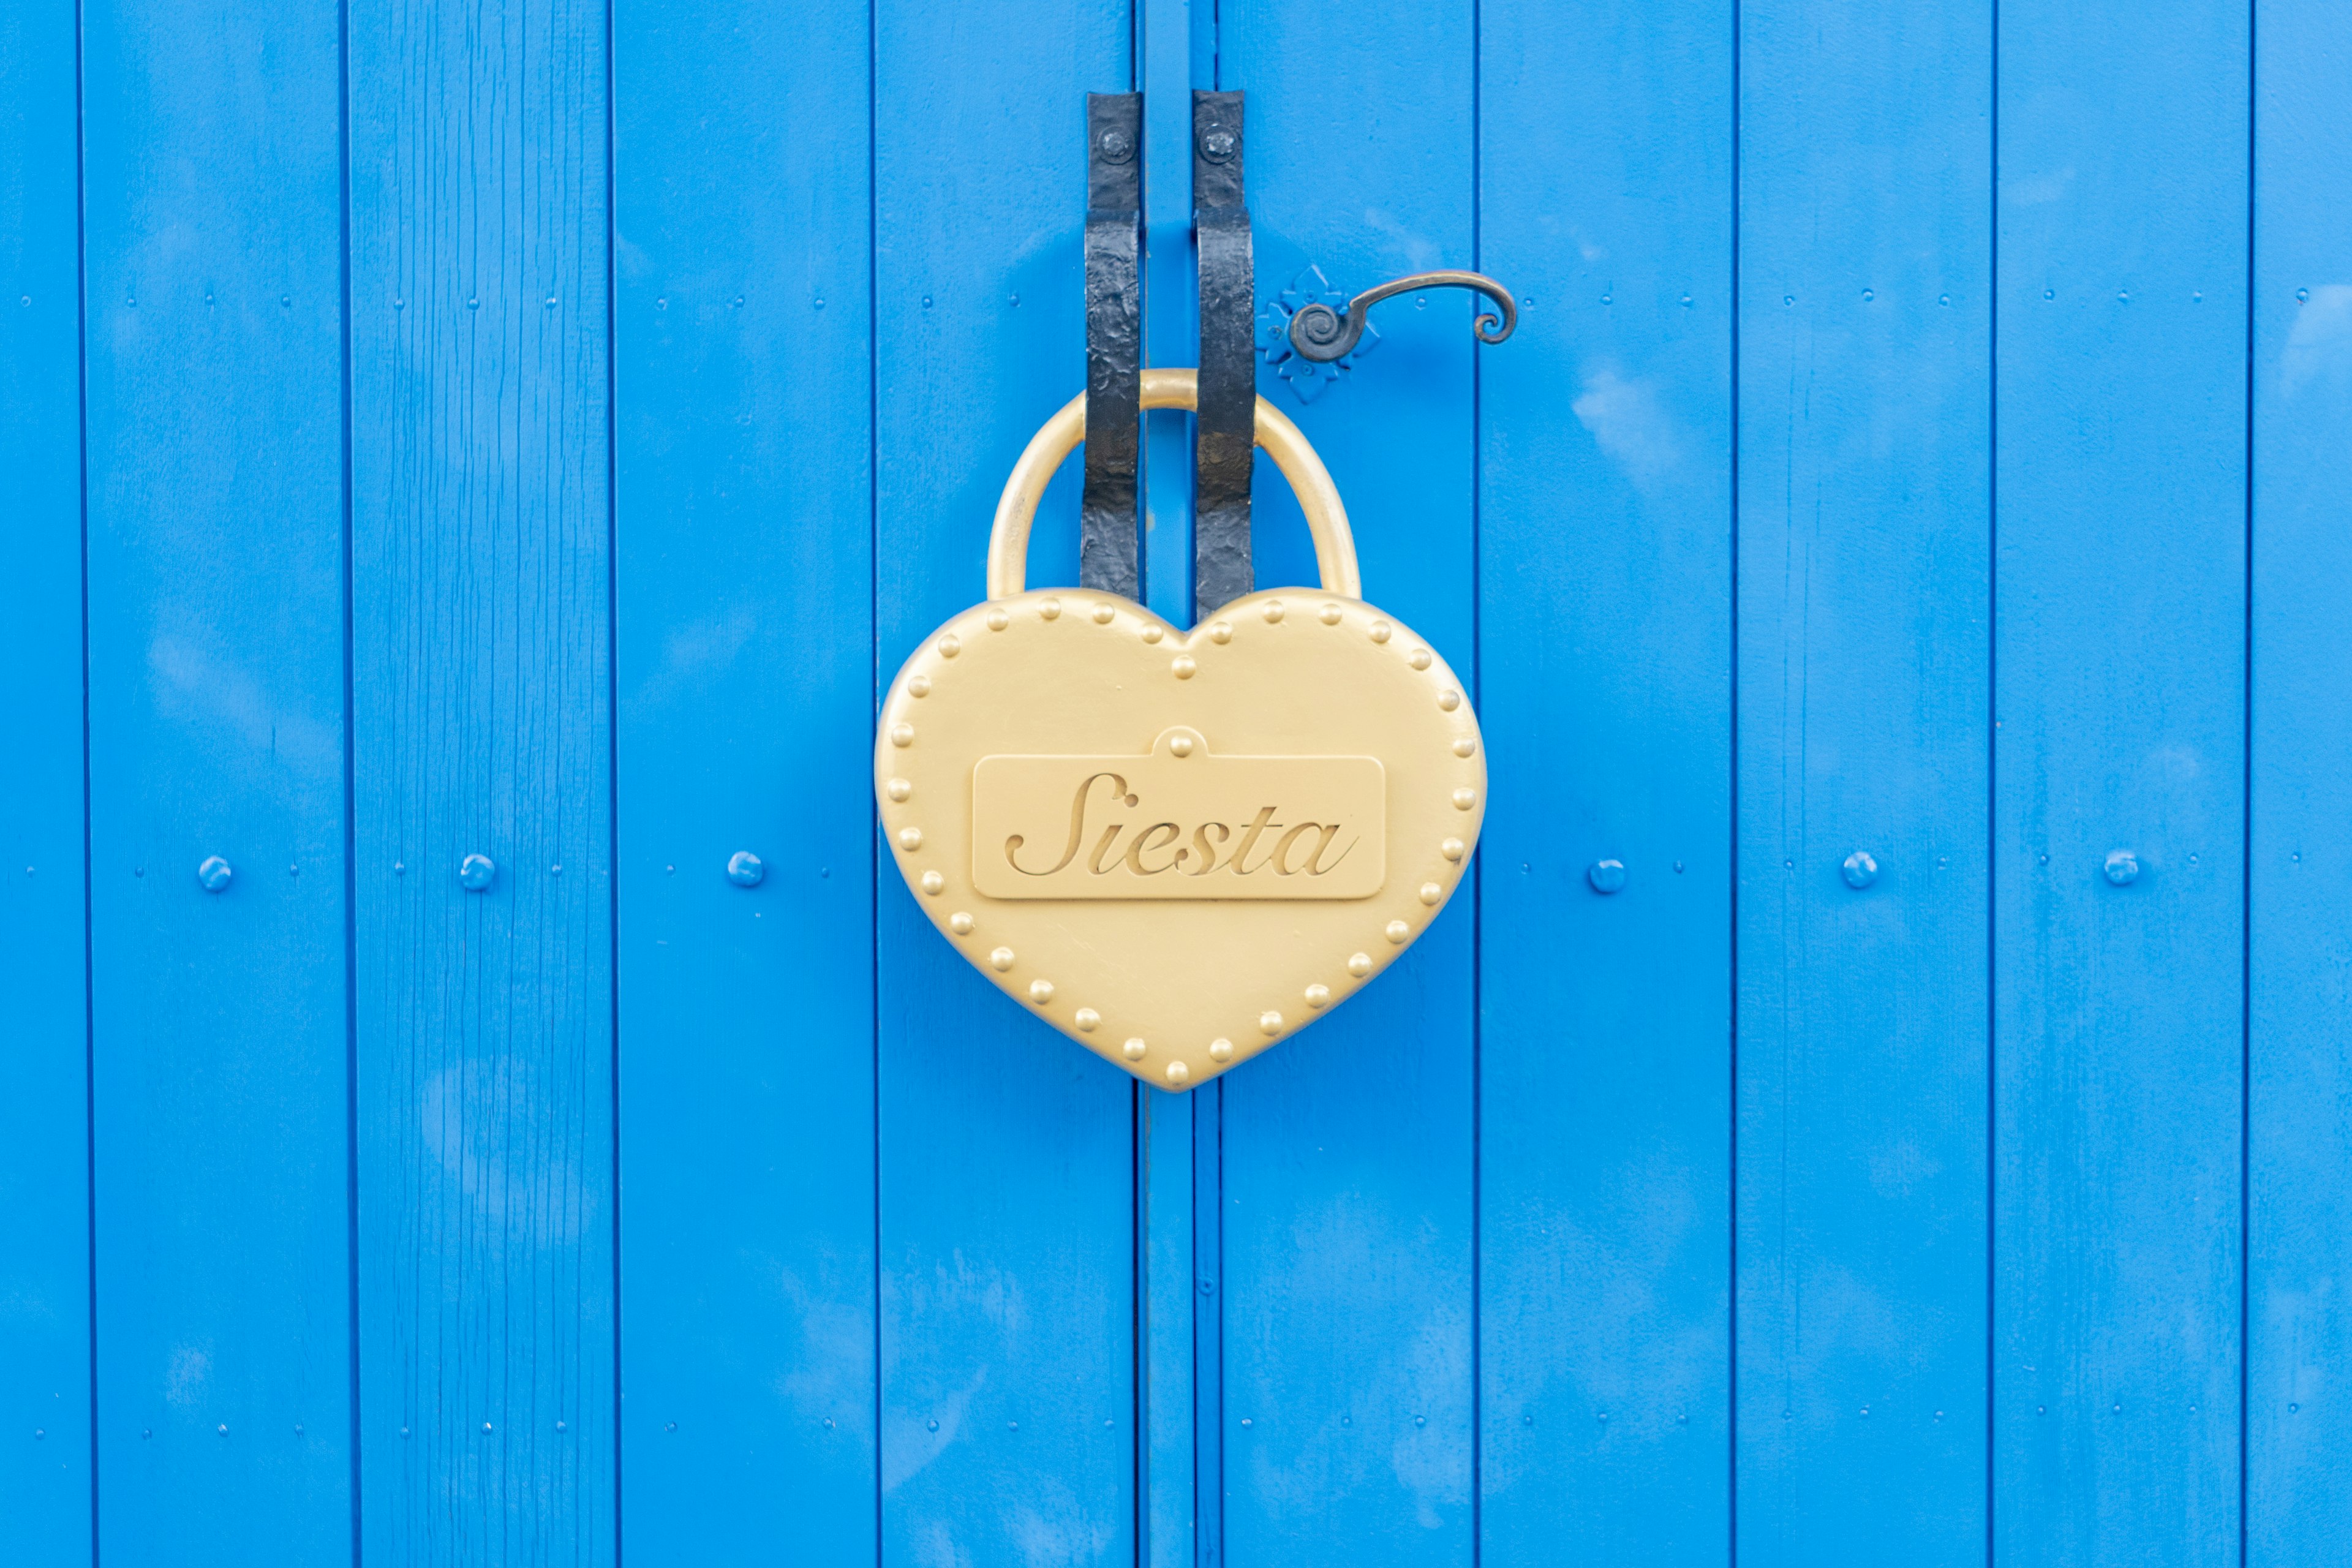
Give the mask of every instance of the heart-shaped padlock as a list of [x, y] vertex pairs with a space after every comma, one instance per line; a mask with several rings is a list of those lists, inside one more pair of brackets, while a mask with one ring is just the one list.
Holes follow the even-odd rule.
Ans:
[[[1084, 396], [1058, 411], [1024, 451], [1000, 500], [988, 554], [989, 600], [949, 620], [907, 660], [885, 700], [874, 754], [882, 826], [917, 902], [966, 959], [1029, 1010], [1139, 1078], [1173, 1089], [1198, 1084], [1309, 1024], [1366, 985], [1430, 924], [1462, 879], [1483, 819], [1486, 778], [1479, 731], [1463, 686], [1429, 645], [1361, 599], [1347, 516], [1326, 469], [1294, 424], [1259, 398], [1255, 434], [1297, 492], [1313, 537], [1322, 588], [1257, 591], [1187, 633], [1122, 596], [1087, 590], [1024, 591], [1029, 526], [1047, 480], [1084, 437]], [[1194, 407], [1193, 371], [1144, 370], [1143, 407]]]

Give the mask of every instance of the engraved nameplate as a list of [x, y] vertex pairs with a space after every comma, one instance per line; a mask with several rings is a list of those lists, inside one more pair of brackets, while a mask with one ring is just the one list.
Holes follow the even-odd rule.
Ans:
[[1197, 731], [1180, 728], [1162, 733], [1148, 756], [985, 756], [975, 766], [972, 788], [974, 886], [984, 896], [1009, 900], [1350, 900], [1373, 896], [1384, 884], [1385, 789], [1383, 764], [1369, 756], [1222, 756], [1212, 753]]

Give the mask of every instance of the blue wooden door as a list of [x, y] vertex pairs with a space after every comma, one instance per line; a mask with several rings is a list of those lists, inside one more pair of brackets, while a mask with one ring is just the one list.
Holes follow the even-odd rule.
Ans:
[[[707, 4], [30, 0], [0, 10], [0, 1562], [830, 1564], [2311, 1564], [2352, 1542], [2352, 12], [2339, 0], [1861, 4], [1858, 0]], [[1008, 1004], [934, 937], [878, 849], [866, 768], [877, 690], [934, 625], [981, 598], [988, 517], [1014, 453], [1082, 381], [1083, 94], [1146, 93], [1148, 363], [1191, 364], [1189, 91], [1245, 89], [1259, 296], [1475, 266], [1518, 292], [1518, 334], [1478, 350], [1458, 295], [1383, 306], [1378, 349], [1310, 402], [1271, 367], [1260, 389], [1299, 419], [1350, 502], [1368, 590], [1475, 680], [1494, 783], [1475, 889], [1352, 1007], [1192, 1096], [1142, 1089]], [[1187, 619], [1191, 478], [1182, 416], [1146, 429], [1147, 596]], [[1261, 464], [1255, 550], [1263, 585], [1312, 579], [1298, 510]], [[1076, 580], [1075, 481], [1042, 510], [1035, 580]]]

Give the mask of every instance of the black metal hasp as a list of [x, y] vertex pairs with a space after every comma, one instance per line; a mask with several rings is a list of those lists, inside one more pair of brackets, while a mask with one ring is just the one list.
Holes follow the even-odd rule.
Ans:
[[1194, 90], [1192, 182], [1199, 294], [1199, 362], [1197, 395], [1194, 579], [1197, 619], [1253, 591], [1250, 526], [1255, 399], [1255, 306], [1251, 226], [1244, 200], [1244, 93]]
[[1083, 587], [1140, 598], [1138, 484], [1140, 441], [1140, 338], [1142, 323], [1139, 262], [1142, 223], [1141, 94], [1087, 95], [1087, 211], [1084, 247], [1087, 342], [1086, 431], [1079, 576]]
[[1491, 344], [1506, 341], [1515, 329], [1517, 312], [1515, 299], [1504, 286], [1491, 278], [1472, 271], [1439, 270], [1408, 276], [1378, 286], [1352, 298], [1342, 314], [1319, 302], [1305, 305], [1291, 317], [1287, 333], [1293, 348], [1302, 358], [1318, 363], [1340, 360], [1356, 347], [1366, 326], [1369, 309], [1375, 304], [1400, 294], [1435, 288], [1458, 287], [1472, 289], [1492, 298], [1502, 314], [1481, 313], [1473, 327], [1479, 341]]

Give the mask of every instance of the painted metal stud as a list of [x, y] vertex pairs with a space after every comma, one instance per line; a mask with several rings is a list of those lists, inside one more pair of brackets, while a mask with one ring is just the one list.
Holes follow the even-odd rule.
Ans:
[[922, 875], [919, 884], [923, 892], [928, 896], [936, 896], [944, 890], [944, 877], [938, 870], [928, 870]]
[[749, 888], [759, 885], [764, 878], [764, 866], [758, 855], [747, 850], [740, 850], [732, 855], [727, 863], [726, 873], [730, 880], [739, 886]]
[[950, 915], [949, 923], [951, 930], [958, 935], [969, 935], [974, 925], [973, 918], [970, 913], [963, 911], [957, 911]]
[[1181, 1085], [1189, 1080], [1190, 1071], [1188, 1064], [1181, 1060], [1169, 1062], [1164, 1072], [1168, 1081], [1172, 1085]]
[[223, 857], [212, 856], [201, 861], [196, 872], [197, 880], [205, 890], [215, 893], [224, 890], [231, 882], [233, 872], [229, 864]]
[[1622, 861], [1612, 858], [1606, 858], [1595, 862], [1588, 869], [1588, 881], [1596, 892], [1605, 895], [1613, 894], [1622, 890], [1626, 883], [1626, 869]]
[[2116, 886], [2128, 885], [2139, 876], [2141, 868], [2136, 853], [2126, 849], [2117, 849], [2108, 854], [2104, 863], [2104, 874], [2110, 883]]
[[1878, 878], [1879, 865], [1867, 850], [1856, 849], [1842, 862], [1842, 877], [1850, 887], [1858, 889], [1870, 886]]
[[1230, 1060], [1234, 1053], [1234, 1048], [1229, 1038], [1218, 1037], [1210, 1043], [1208, 1049], [1212, 1058], [1220, 1062]]
[[1403, 920], [1393, 920], [1387, 923], [1384, 931], [1387, 940], [1392, 944], [1402, 945], [1407, 939], [1410, 934], [1410, 927]]
[[1261, 1014], [1257, 1023], [1261, 1032], [1269, 1037], [1279, 1036], [1284, 1026], [1284, 1018], [1278, 1011], [1270, 1009]]
[[1013, 949], [1002, 945], [991, 951], [990, 961], [992, 967], [1000, 973], [1008, 972], [1015, 963], [1015, 954]]
[[489, 886], [496, 874], [495, 863], [487, 856], [477, 853], [465, 856], [458, 868], [458, 879], [463, 888], [469, 891], [482, 891]]
[[932, 689], [932, 683], [929, 677], [919, 673], [909, 677], [907, 684], [908, 692], [917, 699], [927, 697]]
[[1392, 626], [1386, 620], [1374, 620], [1369, 628], [1369, 636], [1375, 644], [1386, 644], [1392, 635]]
[[1304, 998], [1310, 1008], [1319, 1009], [1328, 1006], [1331, 998], [1331, 994], [1328, 987], [1320, 984], [1308, 985], [1305, 990]]
[[1121, 1054], [1129, 1060], [1140, 1060], [1148, 1052], [1148, 1044], [1140, 1037], [1132, 1037], [1124, 1042]]
[[1360, 952], [1349, 956], [1346, 967], [1350, 974], [1360, 979], [1370, 973], [1372, 965], [1371, 959], [1368, 953]]
[[1278, 624], [1284, 619], [1286, 608], [1283, 603], [1278, 599], [1265, 601], [1261, 612], [1264, 619], [1269, 624]]
[[1075, 1014], [1074, 1022], [1076, 1026], [1084, 1032], [1091, 1032], [1099, 1026], [1100, 1019], [1097, 1012], [1091, 1008], [1081, 1008]]

